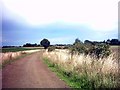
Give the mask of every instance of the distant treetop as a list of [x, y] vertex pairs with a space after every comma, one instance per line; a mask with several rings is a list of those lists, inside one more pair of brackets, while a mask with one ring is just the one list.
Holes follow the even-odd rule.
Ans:
[[39, 43], [45, 48], [43, 49], [47, 49], [50, 45], [50, 41], [48, 39], [44, 39]]

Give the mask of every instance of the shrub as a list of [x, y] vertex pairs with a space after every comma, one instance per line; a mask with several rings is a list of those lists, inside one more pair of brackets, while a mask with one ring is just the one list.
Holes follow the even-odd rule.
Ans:
[[69, 48], [70, 50], [70, 52], [72, 55], [78, 53], [78, 54], [83, 53], [87, 50], [86, 49], [83, 43], [78, 39], [76, 39], [74, 44]]
[[48, 52], [54, 51], [56, 48], [55, 46], [52, 46], [48, 47]]
[[102, 58], [106, 57], [110, 55], [110, 52], [109, 45], [105, 44], [100, 44], [93, 46], [89, 47], [88, 52], [87, 50], [88, 54], [93, 55], [98, 58]]
[[89, 54], [90, 55], [93, 57], [99, 58], [103, 58], [109, 56], [110, 54], [110, 46], [106, 44], [100, 43], [95, 45], [89, 44], [85, 44], [81, 42], [81, 41], [77, 39], [76, 41], [75, 39], [75, 43], [69, 48], [71, 55], [78, 53], [76, 54], [82, 54], [80, 53], [87, 55]]
[[79, 44], [75, 45], [74, 45], [69, 48], [70, 49], [70, 53], [73, 55], [74, 54], [78, 54], [83, 53], [87, 50], [86, 49], [83, 45]]

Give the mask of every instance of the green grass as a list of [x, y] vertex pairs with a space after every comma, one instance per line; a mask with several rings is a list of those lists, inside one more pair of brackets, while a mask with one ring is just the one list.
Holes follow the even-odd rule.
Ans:
[[15, 52], [28, 50], [32, 50], [41, 49], [39, 48], [27, 48], [19, 47], [16, 47], [12, 48], [2, 48], [2, 52], [4, 53], [9, 52]]
[[80, 76], [82, 77], [78, 76], [79, 75], [71, 72], [69, 72], [67, 71], [61, 67], [52, 63], [53, 62], [50, 62], [48, 58], [43, 58], [44, 61], [50, 69], [51, 70], [57, 74], [61, 79], [62, 80], [66, 82], [66, 84], [72, 88], [77, 89], [82, 89], [80, 90], [85, 89], [92, 89], [95, 87], [93, 87], [91, 82], [90, 84], [90, 82], [86, 75], [84, 75]]
[[72, 88], [76, 89], [85, 90], [83, 89], [92, 90], [97, 88], [101, 89], [100, 88], [104, 89], [102, 88], [113, 88], [118, 87], [120, 86], [115, 86], [115, 84], [112, 79], [114, 79], [114, 76], [110, 75], [106, 76], [106, 75], [104, 76], [100, 74], [100, 73], [93, 77], [89, 77], [88, 73], [86, 72], [82, 72], [81, 75], [79, 75], [76, 73], [68, 71], [66, 71], [63, 67], [59, 66], [58, 65], [51, 62], [50, 59], [46, 58], [43, 58], [44, 62], [47, 64], [50, 69], [51, 70], [57, 74], [62, 80], [66, 82], [66, 84]]

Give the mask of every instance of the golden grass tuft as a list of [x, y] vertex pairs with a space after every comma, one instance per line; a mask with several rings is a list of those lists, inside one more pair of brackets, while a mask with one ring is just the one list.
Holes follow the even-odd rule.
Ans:
[[[47, 51], [43, 53], [43, 57], [48, 58], [49, 58], [49, 60], [55, 64], [56, 64], [61, 67], [65, 69], [67, 71], [73, 72], [74, 73], [78, 73], [76, 74], [80, 75], [84, 73], [86, 73], [89, 78], [92, 79], [96, 79], [96, 76], [101, 76], [98, 78], [102, 78], [99, 80], [102, 80], [102, 83], [107, 85], [108, 84], [110, 85], [112, 81], [112, 84], [116, 84], [112, 86], [115, 87], [116, 87], [117, 84], [118, 86], [118, 80], [116, 79], [120, 79], [118, 73], [118, 59], [113, 57], [115, 57], [115, 54], [114, 53], [109, 56], [106, 58], [104, 58], [96, 59], [88, 55], [87, 56], [83, 54], [77, 55], [79, 54], [73, 55], [72, 56], [69, 52], [69, 50], [54, 50], [56, 51], [48, 52]], [[96, 81], [96, 83], [98, 82], [100, 81]], [[111, 76], [110, 77], [110, 78], [107, 77]]]
[[11, 60], [15, 59], [20, 56], [24, 54], [26, 54], [36, 52], [41, 50], [27, 50], [25, 51], [12, 52], [0, 53], [0, 64], [4, 63], [6, 60]]

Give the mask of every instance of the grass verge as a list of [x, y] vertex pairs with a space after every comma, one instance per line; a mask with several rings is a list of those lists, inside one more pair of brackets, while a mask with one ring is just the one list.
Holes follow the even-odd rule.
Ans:
[[8, 65], [13, 63], [15, 61], [26, 56], [33, 54], [34, 53], [30, 53], [26, 54], [22, 54], [22, 55], [17, 57], [14, 59], [10, 60], [6, 60], [0, 65], [0, 69], [2, 69]]
[[86, 79], [88, 78], [84, 75], [80, 78], [81, 77], [76, 74], [71, 72], [69, 72], [67, 71], [61, 67], [51, 62], [50, 61], [48, 58], [43, 58], [44, 61], [50, 69], [51, 70], [57, 74], [60, 78], [62, 80], [66, 82], [66, 84], [72, 88], [77, 89], [82, 89], [80, 90], [85, 89], [89, 89], [87, 88], [92, 89], [93, 89], [92, 84], [91, 85], [87, 85], [90, 83], [89, 80], [90, 79]]
[[62, 80], [66, 82], [66, 84], [72, 88], [76, 89], [85, 90], [83, 89], [93, 90], [97, 88], [97, 89], [110, 88], [108, 89], [112, 88], [116, 88], [120, 86], [115, 86], [115, 83], [112, 81], [114, 81], [113, 79], [115, 78], [111, 78], [114, 76], [110, 75], [107, 76], [106, 74], [103, 78], [102, 76], [104, 75], [98, 74], [93, 77], [90, 77], [88, 73], [86, 72], [83, 73], [82, 71], [81, 75], [78, 75], [77, 73], [66, 70], [62, 67], [57, 64], [51, 62], [51, 60], [47, 58], [43, 58], [44, 61], [50, 69], [51, 70], [57, 74]]

